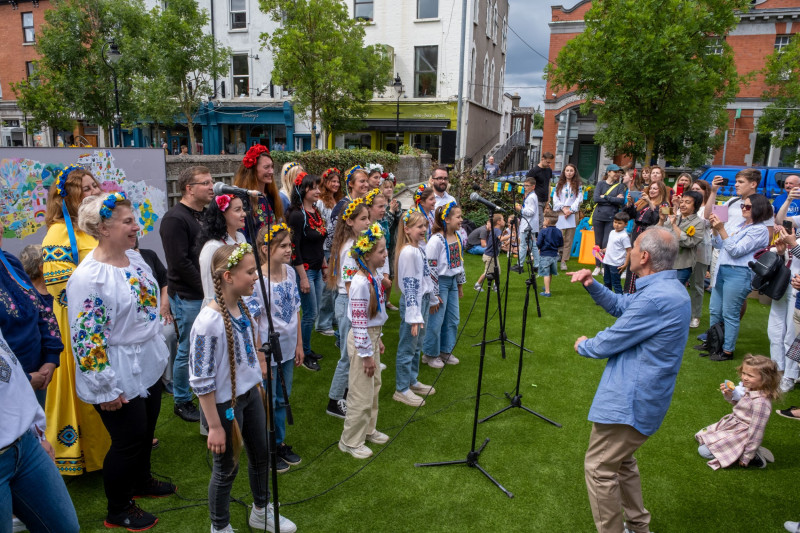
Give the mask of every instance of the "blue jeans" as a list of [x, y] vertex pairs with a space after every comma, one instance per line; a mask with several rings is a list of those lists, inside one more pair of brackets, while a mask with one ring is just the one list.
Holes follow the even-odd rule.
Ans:
[[720, 265], [718, 272], [715, 285], [712, 292], [709, 308], [711, 325], [724, 321], [724, 337], [723, 350], [727, 352], [733, 352], [738, 336], [740, 324], [740, 314], [741, 308], [751, 288], [752, 271], [747, 267], [740, 266]]
[[173, 383], [174, 401], [176, 405], [192, 401], [192, 393], [189, 383], [189, 370], [188, 366], [189, 354], [189, 343], [190, 333], [194, 322], [201, 309], [202, 300], [192, 300], [184, 299], [177, 294], [169, 297], [171, 310], [178, 328], [178, 349], [173, 366]]
[[347, 295], [337, 293], [335, 303], [335, 314], [338, 324], [338, 328], [340, 343], [340, 357], [336, 367], [329, 392], [329, 399], [336, 400], [342, 399], [348, 386], [350, 361], [347, 352], [347, 337], [350, 330], [351, 323], [347, 315], [347, 310], [349, 299]]
[[427, 328], [428, 318], [430, 314], [429, 308], [430, 294], [426, 294], [421, 298], [420, 305], [425, 327], [419, 329], [417, 336], [411, 336], [411, 325], [405, 321], [406, 310], [405, 297], [401, 294], [399, 309], [401, 323], [399, 333], [399, 339], [396, 358], [396, 391], [405, 392], [412, 385], [417, 382], [420, 360], [420, 351]]
[[[321, 300], [319, 304], [319, 311], [317, 319], [316, 329], [319, 331], [323, 331], [333, 329], [334, 310], [335, 300], [337, 292], [335, 288], [331, 290], [324, 283]], [[326, 261], [329, 261], [330, 252], [325, 252]]]
[[693, 267], [686, 267], [688, 268], [677, 269], [676, 272], [678, 281], [684, 286], [686, 285], [693, 272]]
[[302, 341], [304, 354], [308, 355], [311, 351], [310, 341], [313, 328], [318, 312], [318, 307], [321, 300], [324, 283], [322, 279], [322, 270], [312, 270], [310, 269], [305, 272], [311, 288], [307, 294], [300, 291], [301, 306], [302, 310], [301, 327]]
[[604, 286], [609, 289], [618, 294], [622, 294], [623, 292], [621, 282], [621, 275], [616, 266], [604, 264]]
[[475, 255], [483, 255], [485, 252], [486, 248], [482, 246], [478, 245], [475, 245], [467, 250], [467, 253]]
[[[278, 374], [276, 369], [276, 365], [272, 365], [272, 377], [271, 382], [273, 397], [273, 405], [276, 435], [276, 443], [279, 445], [285, 441], [286, 427], [286, 402], [283, 394], [283, 390], [278, 379]], [[291, 396], [292, 385], [293, 381], [294, 357], [280, 364], [286, 387], [287, 398]], [[266, 384], [264, 383], [264, 390], [266, 390]]]
[[519, 245], [518, 264], [523, 267], [529, 250], [529, 242], [530, 244], [530, 252], [532, 256], [535, 268], [539, 269], [539, 251], [537, 245], [537, 232], [529, 226], [519, 234]]
[[442, 353], [451, 354], [455, 344], [460, 317], [459, 312], [459, 304], [457, 276], [439, 276], [439, 296], [442, 301], [439, 306], [439, 311], [429, 316], [427, 330], [423, 343], [424, 354], [433, 357], [437, 357]]
[[55, 465], [32, 433], [28, 430], [23, 436], [0, 455], [0, 533], [12, 533], [11, 521], [12, 511], [32, 532], [43, 531], [58, 533], [74, 533], [80, 530], [75, 510], [71, 499], [64, 482]]

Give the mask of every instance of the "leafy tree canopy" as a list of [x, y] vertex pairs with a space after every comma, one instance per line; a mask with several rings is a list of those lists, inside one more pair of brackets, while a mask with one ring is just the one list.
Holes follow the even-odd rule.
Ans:
[[800, 43], [796, 38], [792, 38], [787, 46], [780, 50], [776, 50], [768, 57], [763, 72], [768, 88], [763, 95], [764, 99], [771, 100], [770, 105], [766, 108], [758, 122], [758, 133], [769, 135], [772, 146], [783, 148], [794, 148], [794, 155], [783, 154], [784, 161], [788, 163], [797, 162], [800, 158], [796, 148], [800, 142]]

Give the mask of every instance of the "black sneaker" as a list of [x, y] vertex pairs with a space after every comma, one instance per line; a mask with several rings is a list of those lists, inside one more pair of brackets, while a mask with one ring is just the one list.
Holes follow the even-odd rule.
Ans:
[[750, 461], [747, 466], [750, 467], [762, 469], [766, 468], [767, 464], [767, 461], [761, 457], [761, 456], [757, 451], [754, 457]]
[[278, 446], [278, 454], [279, 458], [289, 465], [294, 466], [300, 464], [301, 461], [301, 457], [292, 451], [292, 447], [283, 443]]
[[108, 514], [103, 524], [108, 528], [121, 527], [131, 531], [142, 531], [150, 529], [158, 523], [158, 518], [151, 514], [146, 512], [140, 508], [132, 501], [131, 501], [126, 509], [119, 513], [115, 514]]
[[712, 354], [709, 357], [710, 360], [715, 361], [728, 361], [733, 359], [733, 353], [723, 352]]
[[510, 270], [517, 273], [521, 273], [523, 272], [523, 268], [521, 265], [517, 264], [510, 267]]
[[305, 357], [303, 362], [303, 366], [308, 370], [316, 372], [320, 370], [320, 367], [318, 363], [313, 358], [309, 357]]
[[174, 409], [174, 413], [178, 416], [185, 421], [190, 422], [200, 422], [200, 415], [199, 411], [193, 403], [192, 400], [184, 403], [179, 404], [175, 404]]
[[286, 472], [290, 469], [290, 465], [288, 464], [279, 456], [277, 459], [277, 463], [276, 470], [278, 473], [282, 473]]
[[316, 361], [323, 359], [323, 355], [317, 353], [312, 350], [307, 354], [306, 353], [305, 358], [311, 358], [315, 360]]
[[178, 491], [176, 485], [168, 482], [161, 481], [151, 477], [145, 486], [135, 491], [134, 499], [143, 497], [158, 498], [166, 497], [174, 494]]
[[328, 405], [326, 409], [326, 414], [342, 419], [345, 419], [347, 410], [346, 400], [344, 399], [337, 400], [329, 399]]

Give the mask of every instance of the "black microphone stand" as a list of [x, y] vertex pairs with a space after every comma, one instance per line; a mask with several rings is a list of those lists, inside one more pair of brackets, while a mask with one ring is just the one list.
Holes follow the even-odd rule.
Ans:
[[[482, 423], [512, 408], [520, 408], [558, 427], [562, 427], [562, 425], [522, 405], [522, 396], [520, 393], [520, 385], [523, 366], [523, 360], [525, 339], [527, 322], [527, 316], [530, 298], [531, 286], [534, 291], [538, 316], [541, 318], [541, 311], [539, 306], [538, 291], [536, 283], [536, 270], [533, 264], [532, 258], [528, 255], [526, 262], [528, 267], [529, 277], [525, 282], [526, 286], [526, 292], [522, 318], [522, 328], [521, 341], [516, 382], [516, 387], [513, 396], [506, 391], [505, 395], [510, 401], [509, 405], [486, 417], [478, 421]], [[533, 238], [530, 232], [528, 238]]]
[[[267, 318], [269, 334], [267, 339], [258, 350], [265, 355], [268, 371], [267, 378], [263, 380], [266, 388], [265, 397], [267, 420], [267, 437], [270, 459], [275, 533], [280, 533], [280, 518], [278, 490], [277, 459], [278, 461], [271, 372], [271, 362], [275, 361], [278, 381], [282, 389], [286, 410], [287, 424], [293, 425], [293, 418], [288, 398], [286, 385], [281, 366], [282, 356], [279, 339], [280, 335], [274, 328], [271, 310], [271, 291], [267, 291], [262, 270], [258, 247], [262, 244], [258, 242], [257, 234], [253, 220], [253, 211], [249, 195], [237, 194], [242, 200], [246, 215], [246, 230], [251, 237], [253, 243], [258, 281]], [[267, 245], [267, 259], [268, 278], [271, 278], [270, 246]], [[265, 507], [265, 522], [267, 511]]]
[[[469, 467], [477, 469], [510, 498], [513, 498], [513, 494], [504, 487], [485, 470], [478, 462], [478, 458], [487, 445], [490, 439], [486, 438], [480, 448], [476, 449], [477, 430], [481, 393], [481, 389], [486, 347], [486, 336], [488, 317], [491, 298], [491, 291], [487, 289], [485, 308], [482, 339], [480, 353], [480, 359], [477, 386], [477, 390], [473, 422], [471, 447], [465, 459], [460, 460], [426, 463], [415, 463], [415, 467], [425, 467], [459, 465], [465, 465]], [[495, 255], [494, 260], [494, 269], [497, 273], [497, 259]], [[498, 294], [498, 310], [500, 306], [499, 292]], [[490, 219], [494, 213], [493, 208], [490, 212]], [[493, 243], [494, 241], [494, 233], [492, 229]]]

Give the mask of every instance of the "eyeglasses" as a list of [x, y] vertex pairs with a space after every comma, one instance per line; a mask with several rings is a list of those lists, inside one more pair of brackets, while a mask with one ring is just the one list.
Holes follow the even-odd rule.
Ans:
[[752, 205], [750, 204], [742, 204], [741, 207], [742, 211], [749, 211], [752, 209]]
[[443, 177], [439, 176], [440, 177], [434, 177], [433, 180], [436, 181], [440, 181], [449, 179], [447, 177]]

